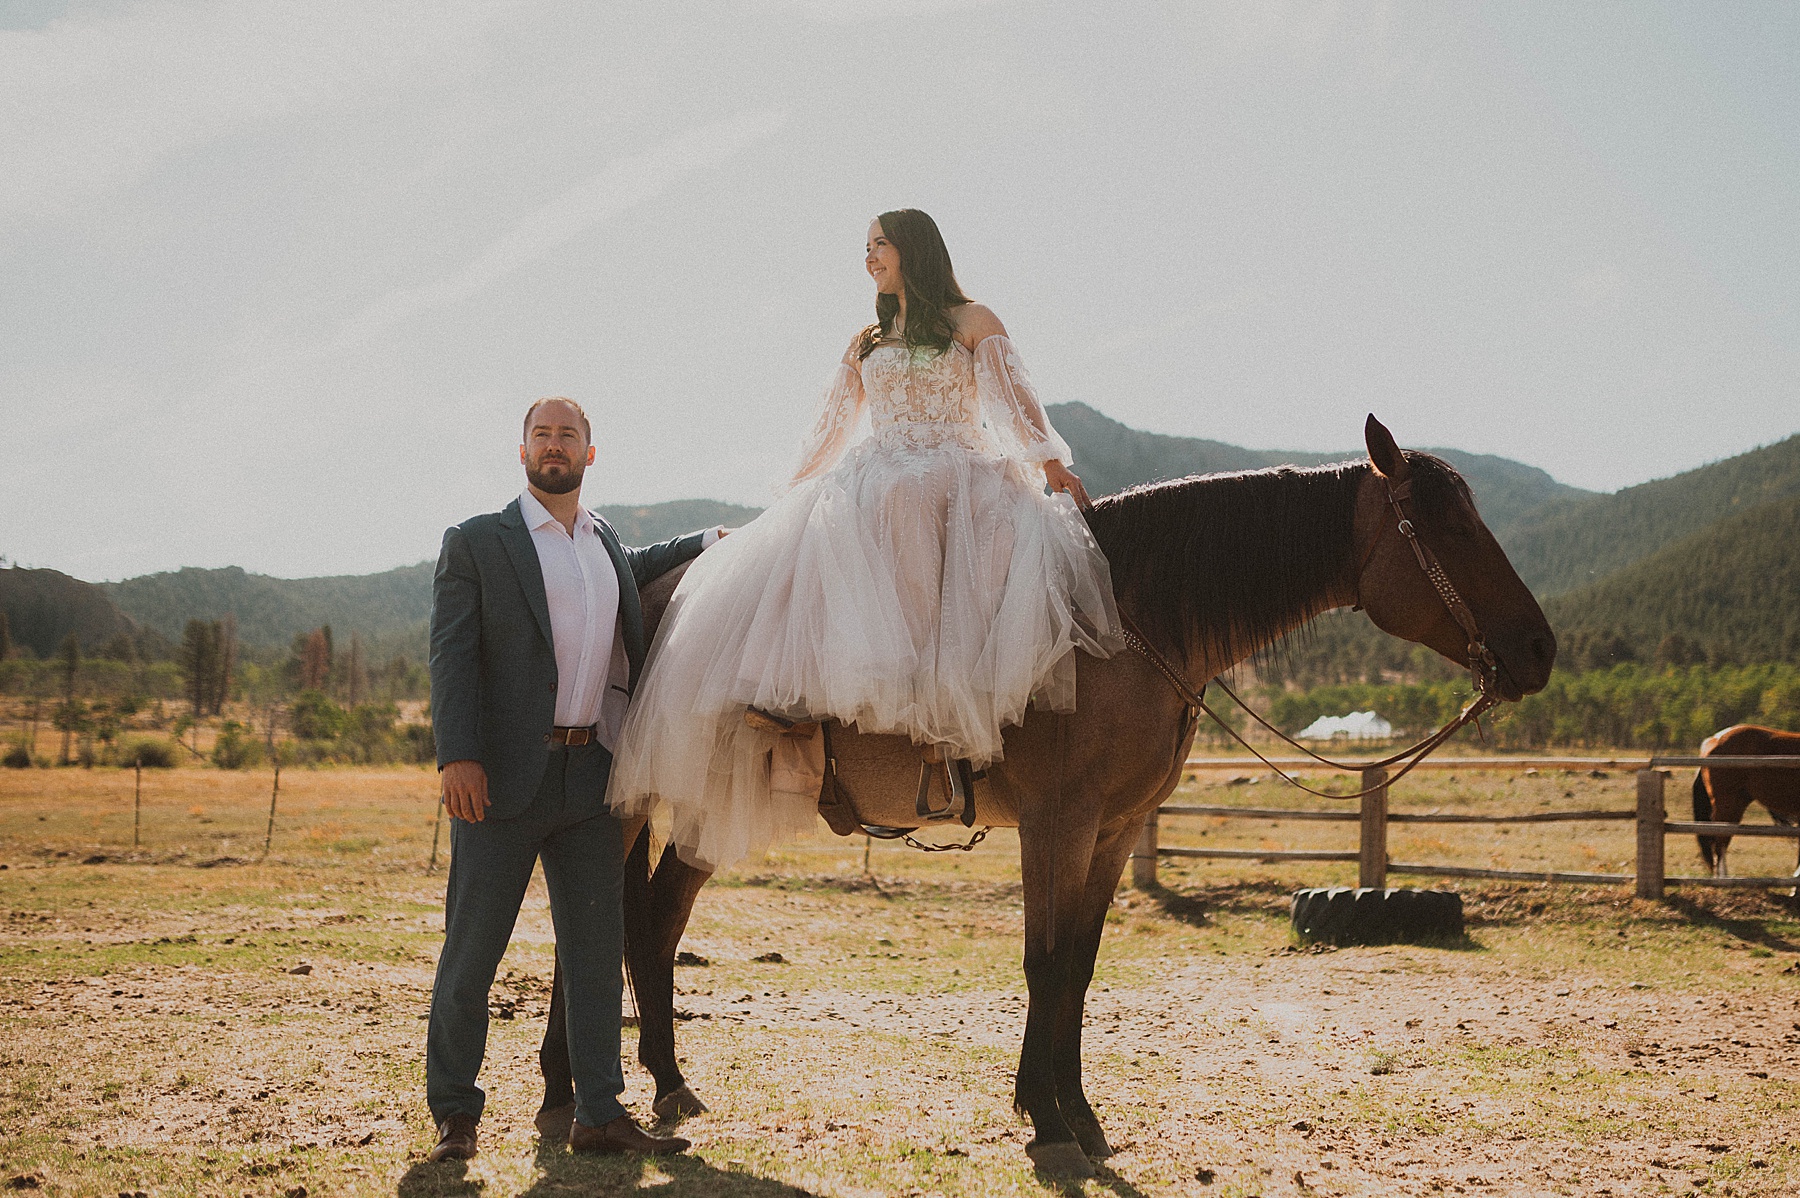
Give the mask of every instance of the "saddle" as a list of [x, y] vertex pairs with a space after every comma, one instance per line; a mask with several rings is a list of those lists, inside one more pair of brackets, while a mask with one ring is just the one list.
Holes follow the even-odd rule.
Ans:
[[[850, 836], [862, 833], [885, 839], [901, 838], [925, 825], [961, 824], [973, 828], [978, 807], [985, 823], [995, 823], [992, 799], [984, 771], [964, 774], [969, 801], [957, 806], [946, 797], [942, 806], [921, 804], [913, 785], [919, 761], [918, 749], [905, 737], [861, 734], [828, 720], [811, 736], [780, 736], [771, 753], [771, 788], [779, 792], [812, 797], [822, 818], [837, 836]], [[860, 803], [845, 780], [848, 772], [872, 784]], [[856, 750], [847, 770], [843, 750], [847, 740]]]

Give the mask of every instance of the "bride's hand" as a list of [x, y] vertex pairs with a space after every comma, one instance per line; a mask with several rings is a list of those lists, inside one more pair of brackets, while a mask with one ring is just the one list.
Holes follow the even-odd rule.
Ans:
[[1047, 483], [1051, 492], [1065, 492], [1084, 510], [1090, 506], [1090, 500], [1079, 478], [1060, 461], [1052, 459], [1044, 463], [1044, 470]]

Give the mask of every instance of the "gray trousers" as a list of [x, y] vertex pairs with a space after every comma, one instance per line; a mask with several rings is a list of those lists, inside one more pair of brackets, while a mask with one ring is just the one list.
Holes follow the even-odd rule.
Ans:
[[512, 819], [451, 820], [451, 858], [447, 885], [445, 939], [432, 994], [426, 1058], [427, 1101], [437, 1123], [456, 1113], [481, 1118], [486, 1097], [476, 1082], [487, 1045], [489, 991], [509, 940], [536, 861], [543, 861], [567, 1008], [569, 1054], [579, 1121], [595, 1127], [626, 1113], [619, 1100], [624, 1088], [620, 1055], [623, 860], [621, 826], [603, 804], [612, 756], [598, 744], [577, 748], [551, 747], [543, 782], [528, 809]]

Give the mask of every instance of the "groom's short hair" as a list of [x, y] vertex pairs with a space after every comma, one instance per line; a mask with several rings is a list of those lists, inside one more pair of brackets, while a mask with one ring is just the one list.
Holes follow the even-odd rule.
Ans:
[[579, 419], [587, 443], [592, 444], [590, 421], [580, 404], [570, 398], [561, 396], [551, 396], [538, 399], [529, 406], [523, 421], [523, 439], [529, 442], [532, 420], [536, 411], [542, 406], [549, 403], [563, 403], [573, 409]]

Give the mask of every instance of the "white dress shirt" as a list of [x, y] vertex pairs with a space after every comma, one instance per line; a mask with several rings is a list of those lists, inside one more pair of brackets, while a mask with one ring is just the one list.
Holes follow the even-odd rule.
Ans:
[[529, 490], [520, 497], [520, 511], [533, 540], [542, 573], [558, 675], [554, 723], [565, 727], [598, 726], [598, 740], [611, 750], [626, 707], [628, 672], [622, 672], [613, 690], [613, 658], [624, 658], [622, 636], [618, 624], [620, 585], [614, 565], [588, 510], [578, 509], [572, 535]]
[[[578, 507], [572, 535], [528, 489], [520, 497], [520, 511], [534, 543], [544, 583], [558, 676], [554, 724], [571, 727], [597, 726], [597, 740], [610, 751], [615, 747], [629, 698], [629, 663], [618, 618], [621, 582], [590, 512]], [[721, 533], [716, 529], [707, 531], [702, 544], [709, 547]]]

